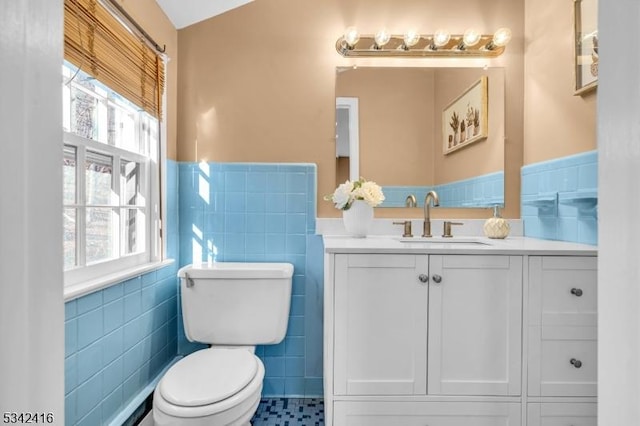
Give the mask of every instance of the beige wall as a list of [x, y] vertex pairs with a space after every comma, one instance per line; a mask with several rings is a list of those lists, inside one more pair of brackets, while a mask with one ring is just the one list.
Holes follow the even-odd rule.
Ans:
[[[523, 103], [511, 102], [506, 111], [506, 138], [505, 157], [507, 217], [519, 217], [520, 166], [595, 149], [596, 91], [581, 97], [573, 95], [573, 1], [522, 0], [474, 1], [404, 0], [392, 3], [379, 0], [330, 0], [321, 2], [280, 0], [261, 0], [177, 32], [154, 0], [118, 0], [159, 44], [165, 45], [168, 58], [167, 121], [168, 158], [188, 161], [207, 159], [221, 161], [289, 161], [317, 163], [319, 172], [318, 216], [335, 216], [339, 213], [320, 197], [332, 191], [336, 165], [333, 153], [334, 81], [336, 67], [356, 65], [391, 66], [481, 66], [485, 64], [505, 67], [506, 99], [524, 99]], [[424, 32], [432, 31], [434, 24], [425, 24], [421, 16], [429, 16], [429, 21], [458, 32], [473, 24], [487, 32], [500, 26], [510, 26], [515, 37], [499, 59], [472, 62], [436, 59], [387, 60], [342, 58], [334, 51], [335, 40], [347, 25], [356, 25], [364, 32], [373, 32], [383, 24], [396, 33], [412, 25]], [[442, 211], [440, 216], [485, 217], [485, 212]], [[418, 216], [420, 212], [385, 210], [383, 216]], [[178, 47], [185, 63], [178, 62]], [[184, 74], [178, 83], [178, 71]], [[468, 13], [457, 13], [462, 8]]]
[[524, 106], [525, 116], [524, 141], [524, 165], [596, 149], [596, 90], [583, 96], [574, 96], [573, 49], [573, 1], [525, 0], [525, 88]]
[[[334, 152], [335, 98], [334, 85], [336, 67], [356, 65], [385, 66], [504, 66], [506, 70], [506, 93], [508, 98], [523, 99], [523, 3], [510, 0], [455, 0], [444, 2], [437, 0], [405, 0], [392, 2], [380, 0], [258, 0], [247, 5], [179, 31], [180, 60], [179, 65], [178, 107], [180, 112], [178, 127], [178, 159], [184, 161], [200, 160], [234, 162], [250, 161], [267, 162], [309, 162], [318, 164], [318, 217], [339, 216], [331, 204], [322, 200], [322, 196], [332, 192], [335, 187], [335, 156]], [[459, 34], [472, 25], [488, 33], [503, 25], [513, 29], [514, 38], [503, 55], [494, 59], [345, 59], [335, 52], [335, 41], [348, 25], [356, 25], [363, 32], [374, 32], [383, 25], [396, 34], [413, 25], [423, 32], [433, 31], [438, 27], [446, 27]], [[519, 176], [522, 163], [522, 105], [510, 109], [506, 131], [510, 143], [507, 147], [507, 205], [505, 217], [519, 217]], [[487, 211], [448, 211], [441, 209], [433, 214], [440, 217], [489, 216]], [[419, 217], [420, 210], [384, 209], [378, 215]]]
[[342, 183], [348, 180], [349, 178], [350, 165], [349, 164], [349, 157], [336, 157], [336, 183]]
[[167, 154], [168, 159], [177, 159], [177, 111], [178, 53], [178, 33], [155, 0], [117, 0], [140, 26], [161, 46], [166, 45], [165, 53], [168, 59], [166, 74], [167, 74], [166, 89], [166, 120]]
[[422, 68], [382, 68], [361, 67], [343, 70], [336, 75], [335, 96], [358, 98], [359, 128], [360, 175], [381, 185], [432, 185], [434, 177], [433, 168], [434, 92], [434, 70]]

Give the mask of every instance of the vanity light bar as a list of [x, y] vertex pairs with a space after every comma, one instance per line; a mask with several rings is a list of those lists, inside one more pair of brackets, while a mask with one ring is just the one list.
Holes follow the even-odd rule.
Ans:
[[442, 43], [442, 33], [437, 32], [433, 35], [420, 35], [414, 34], [410, 37], [403, 35], [391, 35], [382, 30], [375, 35], [359, 35], [353, 27], [349, 27], [343, 36], [336, 41], [336, 51], [344, 57], [496, 57], [504, 53], [505, 45], [511, 40], [511, 31], [506, 28], [501, 28], [492, 35], [482, 35], [469, 29], [465, 34], [458, 34], [452, 35]]

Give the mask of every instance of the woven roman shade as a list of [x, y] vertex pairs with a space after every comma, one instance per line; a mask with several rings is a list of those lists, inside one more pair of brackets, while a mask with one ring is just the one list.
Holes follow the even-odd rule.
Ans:
[[97, 0], [64, 0], [64, 58], [160, 120], [162, 113], [162, 96], [164, 89], [164, 62], [162, 57], [146, 43], [145, 39], [136, 35], [125, 26], [123, 22]]

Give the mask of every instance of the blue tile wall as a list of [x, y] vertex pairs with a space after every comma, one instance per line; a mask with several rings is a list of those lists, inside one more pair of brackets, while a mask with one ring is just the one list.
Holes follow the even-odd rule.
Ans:
[[415, 195], [418, 206], [422, 206], [425, 197], [428, 192], [434, 189], [433, 187], [425, 186], [392, 186], [386, 185], [381, 188], [385, 197], [384, 201], [379, 207], [405, 207], [406, 197], [411, 194]]
[[496, 205], [504, 205], [504, 172], [501, 171], [473, 178], [436, 186], [435, 188], [439, 196], [441, 207], [484, 207]]
[[[65, 425], [91, 425], [108, 424], [122, 413], [125, 408], [162, 370], [176, 356], [177, 350], [177, 262], [159, 270], [141, 275], [71, 301], [65, 303]], [[168, 256], [177, 259], [178, 252], [177, 163], [168, 160], [167, 169], [167, 215], [165, 228], [167, 232]]]
[[[264, 362], [266, 369], [263, 396], [322, 396], [322, 273], [323, 269], [322, 240], [315, 234], [317, 166], [311, 164], [219, 163], [179, 163], [179, 210], [180, 266], [197, 261], [256, 261], [289, 262], [294, 265], [293, 287], [289, 323], [286, 337], [281, 344], [257, 347], [256, 353]], [[178, 352], [185, 355], [204, 346], [186, 341], [179, 311], [178, 320]]]
[[413, 193], [416, 197], [418, 207], [422, 206], [426, 195], [430, 190], [434, 190], [438, 193], [441, 207], [484, 207], [496, 205], [504, 205], [504, 172], [496, 172], [485, 175], [441, 185], [429, 186], [383, 186], [383, 192], [386, 198], [381, 207], [404, 207], [406, 196]]
[[569, 241], [597, 245], [597, 174], [598, 164], [597, 150], [524, 166], [521, 171], [522, 181], [521, 189], [522, 211], [525, 236], [554, 240]]

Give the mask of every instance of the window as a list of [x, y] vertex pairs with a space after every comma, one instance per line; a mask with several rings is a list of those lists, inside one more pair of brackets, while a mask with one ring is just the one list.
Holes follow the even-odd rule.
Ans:
[[64, 211], [64, 255], [65, 285], [71, 285], [90, 280], [128, 268], [158, 260], [159, 187], [158, 157], [159, 153], [159, 124], [158, 120], [84, 72], [65, 63], [62, 70], [63, 78], [64, 180], [63, 193]]

